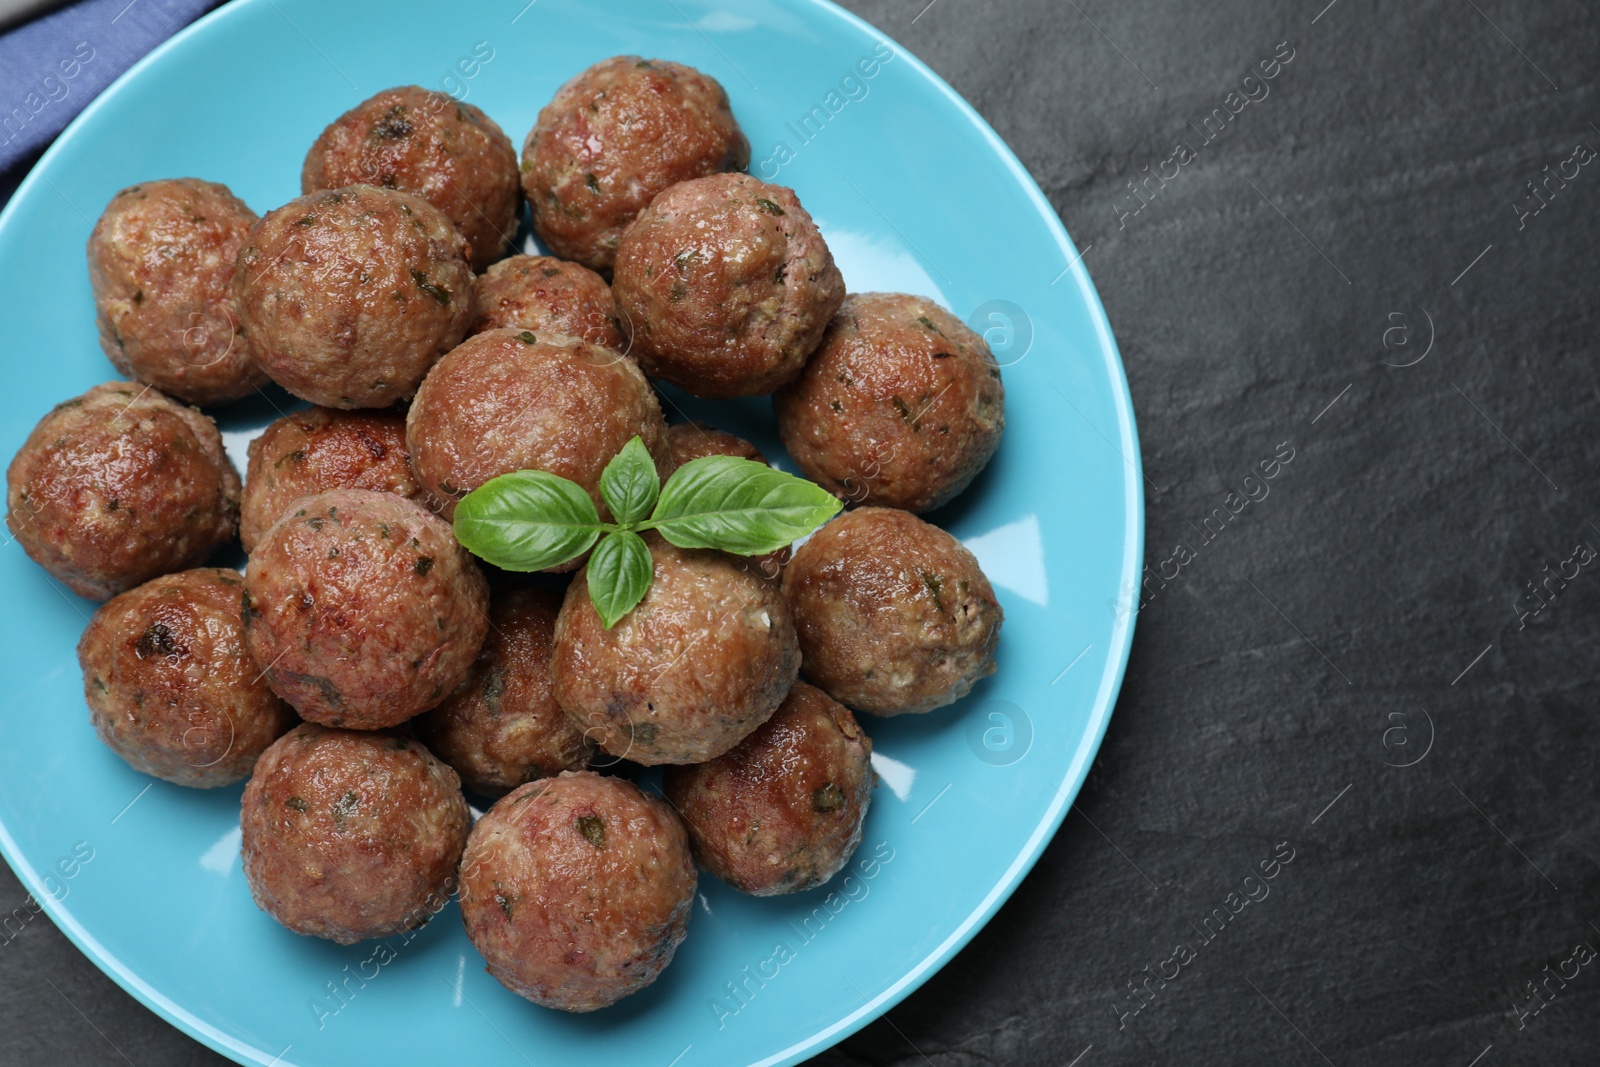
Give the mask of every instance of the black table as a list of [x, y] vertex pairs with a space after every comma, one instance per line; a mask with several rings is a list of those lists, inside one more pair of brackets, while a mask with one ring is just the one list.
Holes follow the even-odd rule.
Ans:
[[[898, 1008], [815, 1062], [823, 1065], [1442, 1064], [1451, 1067], [1594, 1063], [1600, 1056], [1600, 739], [1595, 661], [1600, 629], [1600, 510], [1596, 506], [1600, 381], [1594, 296], [1600, 265], [1600, 97], [1594, 83], [1600, 12], [1584, 2], [1301, 0], [1295, 3], [1068, 0], [850, 0], [849, 5], [932, 64], [990, 120], [1040, 182], [1083, 252], [1121, 344], [1138, 413], [1148, 491], [1148, 576], [1127, 680], [1102, 751], [1064, 828], [1012, 900], [964, 953]], [[126, 997], [40, 917], [0, 944], [0, 1064], [209, 1064], [223, 1062]], [[16, 879], [0, 868], [0, 913], [25, 903]]]

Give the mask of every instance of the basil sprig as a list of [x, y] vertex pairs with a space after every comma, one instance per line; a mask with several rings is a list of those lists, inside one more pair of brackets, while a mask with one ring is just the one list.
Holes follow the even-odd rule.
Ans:
[[593, 548], [586, 570], [590, 599], [608, 630], [637, 605], [653, 583], [653, 560], [641, 533], [653, 529], [672, 544], [688, 549], [715, 549], [748, 557], [776, 551], [816, 529], [840, 511], [842, 502], [814, 483], [743, 458], [719, 455], [695, 459], [677, 470], [662, 487], [650, 453], [636, 436], [607, 464], [598, 485], [613, 522], [602, 522], [591, 496], [574, 482], [544, 471], [522, 470], [495, 477], [466, 495], [457, 505], [454, 522], [455, 537], [474, 555], [507, 571], [537, 571], [559, 566]]

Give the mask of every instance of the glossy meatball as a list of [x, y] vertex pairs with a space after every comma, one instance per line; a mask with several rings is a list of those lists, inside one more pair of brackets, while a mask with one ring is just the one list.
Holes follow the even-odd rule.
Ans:
[[551, 694], [550, 664], [555, 623], [561, 603], [560, 593], [528, 586], [495, 591], [491, 597], [489, 632], [470, 674], [442, 703], [416, 721], [417, 732], [432, 750], [457, 770], [469, 791], [497, 797], [520, 784], [587, 767], [595, 747], [564, 713]]
[[471, 557], [455, 540], [450, 527], [419, 504], [389, 493], [343, 488], [303, 499], [268, 530], [250, 558], [246, 574], [245, 622], [247, 646], [273, 689], [309, 720], [331, 726], [373, 730], [396, 725], [437, 704], [467, 675], [487, 631], [487, 583]]
[[620, 234], [658, 194], [675, 184], [722, 171], [741, 171], [749, 164], [750, 145], [732, 115], [726, 92], [716, 80], [690, 67], [671, 62], [620, 55], [595, 64], [564, 85], [541, 113], [522, 150], [522, 181], [539, 237], [556, 255], [602, 271], [611, 269]]
[[823, 884], [844, 867], [859, 844], [874, 782], [870, 761], [871, 743], [848, 710], [819, 690], [800, 681], [771, 718], [731, 751], [705, 764], [667, 768], [664, 793], [686, 822], [696, 859], [716, 876], [743, 892], [764, 896], [802, 891]]
[[162, 574], [196, 566], [233, 537], [238, 523], [240, 480], [226, 455], [215, 423], [196, 409], [178, 404], [148, 386], [112, 381], [56, 406], [37, 425], [9, 465], [7, 526], [29, 556], [81, 597], [103, 600]]
[[882, 715], [927, 712], [963, 697], [977, 680], [995, 671], [994, 657], [1004, 613], [973, 555], [952, 536], [904, 511], [867, 507], [844, 513], [827, 524], [798, 548], [783, 577], [782, 588], [793, 610], [808, 680], [854, 710]]
[[506, 327], [537, 332], [566, 334], [619, 352], [626, 351], [629, 343], [618, 324], [610, 287], [598, 274], [578, 264], [544, 256], [518, 255], [495, 264], [475, 281], [475, 307], [477, 316], [472, 333]]
[[444, 214], [420, 198], [398, 191], [358, 185], [303, 196], [265, 215], [252, 230], [233, 281], [235, 306], [246, 328], [252, 353], [272, 379], [295, 395], [316, 404], [343, 409], [387, 406], [411, 396], [431, 365], [460, 341], [472, 319], [472, 280], [467, 244]]
[[291, 710], [270, 690], [245, 650], [240, 610], [243, 580], [236, 571], [220, 568], [201, 568], [163, 576], [113, 598], [98, 610], [79, 640], [78, 653], [91, 720], [101, 740], [136, 770], [180, 785], [206, 788], [230, 784], [248, 777], [260, 753], [297, 721]]
[[654, 563], [652, 586], [634, 609], [606, 631], [589, 595], [585, 570], [569, 586], [556, 627], [552, 669], [554, 695], [562, 707], [608, 754], [646, 765], [694, 763], [714, 758], [736, 745], [771, 715], [799, 675], [800, 656], [790, 609], [777, 588], [721, 552], [681, 549], [652, 534], [646, 537]]
[[249, 443], [240, 521], [240, 540], [246, 552], [251, 552], [262, 535], [300, 498], [338, 488], [368, 489], [414, 498], [421, 490], [411, 471], [406, 447], [404, 417], [394, 412], [344, 411], [322, 408], [300, 410], [277, 420]]
[[798, 375], [845, 296], [843, 279], [819, 230], [790, 189], [761, 182], [744, 174], [720, 174], [677, 185], [658, 196], [625, 233], [618, 248], [613, 286], [618, 312], [632, 326], [635, 356], [646, 373], [704, 397], [725, 398], [769, 393]]
[[307, 723], [284, 735], [262, 755], [241, 801], [242, 856], [245, 874], [256, 904], [291, 931], [349, 944], [420, 927], [449, 902], [470, 828], [470, 814], [454, 771], [402, 733], [340, 730]]
[[239, 250], [257, 216], [224, 185], [188, 178], [149, 182], [124, 189], [115, 195], [91, 232], [87, 253], [101, 346], [120, 373], [152, 385], [174, 397], [196, 404], [215, 404], [248, 395], [268, 380], [251, 355], [231, 303], [230, 289]]
[[414, 469], [420, 481], [444, 503], [444, 516], [453, 517], [456, 500], [496, 475], [523, 469], [545, 470], [583, 485], [605, 513], [597, 485], [604, 467], [631, 438], [639, 435], [664, 472], [670, 469], [663, 416], [649, 384], [632, 361], [611, 350], [560, 334], [540, 334], [508, 328], [477, 334], [449, 353], [428, 375], [407, 415], [407, 439]]
[[[751, 443], [735, 435], [718, 430], [697, 422], [670, 425], [667, 432], [668, 444], [674, 470], [695, 459], [716, 455], [727, 455], [769, 465], [765, 456]], [[763, 578], [776, 581], [781, 575], [781, 570], [792, 554], [790, 547], [786, 546], [771, 553], [756, 557], [738, 557]]]
[[966, 488], [996, 452], [1004, 425], [1004, 394], [999, 368], [983, 339], [938, 305], [917, 296], [870, 293], [849, 296], [801, 376], [774, 396], [774, 407], [783, 444], [806, 476], [848, 501], [923, 512], [939, 506]]
[[521, 196], [516, 150], [505, 132], [478, 107], [414, 85], [384, 90], [344, 113], [324, 130], [308, 152], [300, 175], [303, 194], [362, 184], [396, 189], [422, 198], [442, 211], [471, 246], [474, 269], [480, 270], [502, 256], [514, 237]]
[[603, 1008], [651, 984], [668, 964], [684, 937], [698, 880], [683, 825], [665, 802], [620, 779], [580, 771], [518, 787], [480, 819], [471, 834], [461, 866], [460, 903], [468, 938], [486, 959], [488, 972], [512, 991], [541, 1006], [577, 1013]]

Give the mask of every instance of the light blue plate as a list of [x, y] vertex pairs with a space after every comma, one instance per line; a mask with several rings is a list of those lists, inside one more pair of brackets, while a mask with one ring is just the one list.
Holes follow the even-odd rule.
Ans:
[[[9, 689], [0, 758], [0, 848], [58, 925], [116, 981], [177, 1026], [244, 1064], [561, 1063], [668, 1067], [795, 1063], [848, 1035], [899, 1001], [963, 946], [1011, 893], [1061, 823], [1103, 735], [1127, 660], [1142, 547], [1142, 492], [1133, 411], [1113, 337], [1089, 279], [1054, 212], [1014, 156], [969, 106], [907, 51], [825, 2], [557, 0], [460, 5], [412, 0], [332, 4], [311, 0], [238, 0], [182, 33], [115, 84], [54, 145], [0, 217], [7, 387], [0, 395], [0, 458], [9, 457], [51, 405], [114, 375], [96, 344], [83, 247], [92, 223], [116, 189], [141, 180], [190, 175], [225, 182], [260, 212], [296, 196], [302, 153], [328, 120], [378, 89], [414, 81], [482, 105], [518, 143], [561, 82], [608, 54], [639, 53], [691, 63], [721, 80], [754, 147], [753, 174], [794, 187], [822, 226], [851, 290], [906, 290], [935, 297], [989, 336], [1005, 368], [1009, 422], [1001, 452], [970, 491], [936, 517], [977, 552], [1007, 611], [998, 672], [955, 707], [927, 716], [868, 721], [882, 781], [851, 873], [812, 893], [772, 901], [743, 897], [705, 876], [687, 940], [658, 984], [612, 1009], [579, 1018], [534, 1008], [499, 987], [466, 940], [454, 905], [412, 940], [343, 947], [290, 935], [252, 905], [237, 856], [239, 788], [197, 793], [138, 776], [98, 743], [88, 724], [73, 647], [94, 605], [70, 596], [10, 542], [0, 549], [0, 674]], [[721, 406], [670, 400], [779, 454], [765, 401]], [[260, 401], [221, 412], [233, 454], [274, 412]]]

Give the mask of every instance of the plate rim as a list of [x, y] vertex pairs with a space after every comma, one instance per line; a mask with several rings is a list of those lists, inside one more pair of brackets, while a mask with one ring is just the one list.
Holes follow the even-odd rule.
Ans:
[[[1043, 854], [1078, 795], [1107, 730], [1126, 673], [1138, 614], [1138, 597], [1133, 597], [1127, 612], [1113, 615], [1112, 644], [1089, 715], [1089, 723], [1055, 791], [1055, 799], [1042, 815], [1022, 849], [975, 908], [934, 948], [890, 985], [853, 1012], [747, 1067], [789, 1067], [838, 1043], [895, 1007], [956, 956], [1005, 904]], [[921, 58], [878, 27], [830, 0], [783, 0], [813, 9], [889, 44], [897, 55], [929, 82], [982, 137], [1019, 184], [1068, 261], [1066, 268], [1084, 302], [1097, 338], [1099, 357], [1110, 373], [1119, 440], [1113, 444], [1123, 460], [1126, 507], [1123, 570], [1117, 588], [1136, 588], [1144, 551], [1145, 517], [1142, 456], [1126, 369], [1100, 297], [1063, 222], [1027, 168], [981, 114]], [[0, 819], [0, 853], [53, 924], [110, 979], [165, 1022], [222, 1055], [258, 1067], [295, 1067], [292, 1062], [253, 1046], [213, 1026], [155, 988], [110, 951], [47, 890], [37, 872], [25, 859], [5, 822]], [[68, 124], [32, 166], [0, 212], [0, 242], [14, 224], [19, 204], [41, 182], [52, 185], [43, 173], [109, 99], [191, 37], [238, 11], [275, 0], [229, 0], [178, 31], [119, 75]]]

